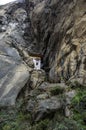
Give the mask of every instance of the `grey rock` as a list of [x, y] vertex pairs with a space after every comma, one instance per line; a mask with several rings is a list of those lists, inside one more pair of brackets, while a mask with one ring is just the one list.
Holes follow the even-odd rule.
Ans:
[[34, 117], [35, 121], [38, 121], [43, 118], [44, 118], [44, 116], [53, 112], [55, 112], [61, 108], [62, 106], [62, 104], [59, 98], [57, 97], [50, 97], [52, 98], [48, 98], [43, 100], [44, 99], [40, 100], [36, 100], [36, 98], [33, 102], [33, 99], [31, 102], [31, 100], [28, 102], [27, 111], [31, 112], [32, 114], [33, 112], [33, 119]]
[[76, 94], [76, 91], [75, 90], [71, 90], [71, 91], [65, 93], [66, 99], [66, 105], [70, 105], [71, 103], [71, 101]]
[[49, 91], [51, 89], [57, 88], [55, 87], [62, 88], [64, 90], [68, 89], [70, 87], [63, 83], [55, 83], [43, 82], [38, 88], [39, 90], [44, 91]]
[[42, 94], [41, 94], [37, 96], [37, 99], [40, 100], [41, 99], [45, 99], [49, 97], [50, 96], [46, 93]]
[[68, 107], [67, 105], [65, 108], [65, 115], [66, 117], [70, 117], [71, 116], [71, 112], [69, 108]]
[[[0, 8], [0, 29], [3, 31], [0, 31], [0, 107], [3, 106], [13, 106], [15, 105], [18, 94], [20, 93], [23, 87], [25, 87], [26, 84], [29, 78], [29, 69], [24, 60], [25, 57], [23, 51], [22, 51], [24, 48], [26, 44], [25, 39], [24, 41], [23, 34], [24, 30], [26, 27], [27, 21], [26, 24], [24, 23], [27, 17], [27, 15], [26, 11], [23, 7], [19, 7], [17, 3], [15, 2], [13, 3], [8, 4], [4, 6], [2, 7], [4, 8]], [[22, 49], [21, 48], [20, 50], [21, 46], [23, 46]]]
[[50, 99], [42, 100], [38, 102], [38, 111], [42, 110], [46, 111], [48, 110], [51, 111], [49, 110], [53, 111], [58, 109], [61, 108], [61, 104], [60, 100], [56, 97], [51, 97]]
[[0, 106], [10, 106], [15, 105], [16, 99], [18, 95], [21, 90], [25, 85], [26, 84], [28, 79], [29, 79], [29, 74], [27, 66], [23, 63], [21, 57], [20, 58], [19, 54], [16, 49], [8, 46], [4, 44], [4, 47], [3, 45], [1, 46], [0, 44]]
[[[50, 82], [61, 82], [61, 80], [62, 78], [66, 80], [66, 81], [73, 77], [74, 75], [74, 79], [78, 80], [78, 77], [80, 77], [80, 82], [82, 82], [84, 78], [84, 82], [86, 85], [86, 65], [85, 67], [86, 60], [86, 29], [86, 20], [85, 11], [86, 13], [85, 6], [85, 1], [80, 1], [76, 0], [72, 1], [65, 0], [61, 2], [60, 0], [42, 0], [44, 1], [40, 1], [36, 2], [35, 7], [32, 12], [31, 18], [33, 30], [35, 45], [32, 46], [32, 51], [34, 47], [36, 51], [37, 52], [42, 53], [44, 57], [43, 58], [44, 66], [46, 70], [46, 67], [50, 69], [49, 74], [49, 78]], [[77, 10], [79, 9], [83, 11], [81, 11]], [[34, 4], [34, 0], [32, 1]]]
[[44, 82], [46, 78], [45, 71], [43, 70], [36, 70], [34, 69], [31, 73], [30, 80], [30, 84], [33, 89], [38, 87], [39, 86]]

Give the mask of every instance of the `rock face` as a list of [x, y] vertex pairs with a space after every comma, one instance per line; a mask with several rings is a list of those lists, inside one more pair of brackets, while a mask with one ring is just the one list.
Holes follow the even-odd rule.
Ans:
[[[2, 48], [3, 49], [6, 49], [6, 51], [10, 51], [7, 53], [0, 54], [0, 106], [6, 106], [15, 105], [15, 102], [18, 95], [20, 91], [25, 85], [26, 84], [28, 79], [29, 79], [29, 74], [27, 66], [23, 63], [22, 62], [22, 61], [18, 54], [16, 53], [18, 53], [14, 48], [6, 47], [6, 46]], [[11, 53], [12, 51], [12, 55], [8, 53], [10, 52]], [[0, 48], [0, 52], [4, 50], [1, 50], [1, 48]]]
[[[27, 82], [29, 78], [29, 73], [27, 65], [24, 62], [21, 56], [20, 52], [18, 52], [18, 47], [17, 46], [23, 45], [24, 47], [25, 43], [25, 42], [23, 38], [24, 28], [25, 27], [24, 22], [26, 18], [26, 12], [23, 8], [19, 8], [17, 3], [9, 5], [7, 5], [2, 7], [4, 8], [0, 9], [0, 106], [8, 106], [15, 105], [16, 99], [18, 95], [21, 90], [25, 85]], [[19, 25], [23, 24], [22, 25], [22, 26]], [[16, 46], [17, 48], [15, 48]]]
[[27, 110], [32, 113], [33, 113], [33, 120], [38, 121], [41, 119], [45, 118], [48, 114], [52, 114], [52, 113], [57, 111], [58, 110], [62, 107], [62, 105], [60, 101], [61, 100], [56, 97], [52, 97], [44, 100], [40, 99], [42, 100], [32, 101], [31, 99], [28, 103]]
[[[86, 124], [86, 117], [82, 117], [84, 111], [86, 114], [86, 108], [85, 104], [86, 100], [86, 90], [84, 86], [86, 86], [86, 39], [86, 0], [20, 0], [17, 2], [11, 3], [0, 7], [0, 110], [2, 110], [4, 105], [7, 112], [8, 110], [11, 116], [11, 112], [15, 110], [9, 111], [14, 107], [6, 107], [9, 106], [16, 106], [15, 109], [18, 108], [16, 112], [18, 111], [19, 113], [18, 117], [14, 123], [15, 113], [13, 113], [12, 123], [12, 127], [9, 127], [8, 123], [11, 118], [3, 120], [6, 116], [0, 118], [1, 129], [18, 129], [18, 123], [19, 125], [19, 129], [42, 130], [52, 130], [63, 129], [80, 130], [75, 127], [73, 129], [73, 124], [70, 119], [75, 120], [78, 127], [80, 126], [86, 128], [82, 125]], [[34, 58], [41, 59], [42, 67], [40, 70], [36, 70], [36, 66], [34, 69]], [[26, 126], [21, 129], [20, 124], [24, 124]], [[0, 111], [0, 117], [3, 113]], [[79, 120], [77, 121], [76, 117], [79, 117]], [[49, 124], [48, 125], [46, 119], [48, 119]], [[68, 120], [64, 119], [68, 116]], [[68, 124], [68, 128], [64, 127]], [[75, 115], [73, 117], [73, 110]], [[21, 119], [22, 123], [18, 121]], [[81, 122], [81, 125], [77, 124]], [[1, 123], [5, 121], [5, 123]], [[14, 126], [17, 125], [17, 127]]]
[[35, 43], [34, 48], [38, 51], [43, 54], [44, 58], [43, 56], [44, 67], [46, 70], [46, 67], [50, 68], [49, 75], [50, 81], [53, 82], [59, 82], [61, 81], [61, 77], [65, 80], [67, 80], [71, 78], [79, 81], [83, 84], [86, 83], [86, 57], [86, 27], [86, 4], [85, 0], [75, 0], [71, 1], [65, 0], [59, 1], [61, 0], [41, 0], [43, 1], [39, 1], [35, 6], [32, 13], [31, 14], [31, 19], [33, 30], [34, 40], [35, 38], [34, 43]]
[[67, 117], [68, 117], [72, 114], [71, 113], [70, 109], [71, 101], [75, 95], [75, 91], [73, 90], [68, 90], [69, 87], [67, 85], [63, 84], [53, 84], [55, 83], [51, 84], [46, 82], [43, 82], [41, 85], [36, 88], [33, 89], [35, 90], [30, 91], [28, 99], [29, 99], [27, 105], [27, 111], [32, 114], [32, 119], [35, 121], [40, 121], [40, 120], [45, 118], [49, 116], [49, 117], [53, 117], [51, 116], [53, 115], [57, 112], [59, 112], [59, 110], [63, 110], [64, 111], [64, 115]]
[[32, 89], [33, 87], [33, 89], [40, 86], [45, 80], [46, 78], [45, 72], [42, 70], [40, 70], [36, 71], [38, 70], [34, 70], [31, 72], [30, 81], [30, 85]]

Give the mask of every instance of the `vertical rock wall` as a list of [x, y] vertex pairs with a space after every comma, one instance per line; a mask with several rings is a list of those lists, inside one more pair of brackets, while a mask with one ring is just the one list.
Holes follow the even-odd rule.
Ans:
[[[44, 58], [43, 59], [45, 69], [46, 67], [50, 68], [49, 77], [50, 77], [50, 81], [55, 82], [61, 81], [61, 78], [67, 80], [71, 78], [73, 79], [73, 78], [80, 81], [85, 83], [86, 71], [86, 64], [85, 66], [86, 60], [86, 27], [86, 1], [84, 0], [41, 0], [43, 1], [36, 2], [36, 3], [33, 10], [30, 15], [33, 32], [34, 40], [33, 44], [33, 48], [35, 48], [35, 52], [36, 51], [43, 54]], [[32, 1], [34, 4], [34, 0]]]

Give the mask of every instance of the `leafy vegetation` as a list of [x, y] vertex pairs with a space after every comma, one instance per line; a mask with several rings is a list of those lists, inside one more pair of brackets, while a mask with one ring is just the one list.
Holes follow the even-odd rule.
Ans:
[[46, 119], [44, 120], [34, 124], [31, 128], [30, 130], [47, 130], [49, 128], [47, 128], [49, 121], [49, 119]]
[[[65, 117], [64, 114], [64, 109], [59, 110], [53, 114], [52, 118], [46, 117], [45, 119], [38, 121], [40, 122], [35, 122], [30, 114], [26, 112], [25, 104], [20, 100], [17, 105], [17, 108], [9, 109], [1, 109], [0, 112], [0, 130], [86, 130], [86, 88], [82, 89], [84, 88], [80, 86], [80, 87], [75, 88], [77, 92], [76, 96], [72, 99], [71, 108], [72, 113], [73, 111], [73, 116], [70, 117], [70, 119]], [[59, 86], [53, 87], [55, 88], [50, 89], [51, 96], [55, 95], [59, 95], [59, 96], [62, 100], [65, 99], [64, 95], [64, 91]], [[35, 96], [35, 93], [31, 94], [34, 96]], [[38, 91], [37, 92], [38, 94]]]
[[79, 122], [80, 126], [81, 124], [82, 130], [85, 130], [86, 128], [86, 88], [82, 89], [84, 88], [78, 88], [77, 91], [77, 93], [75, 97], [73, 98], [72, 103], [73, 119], [76, 121], [77, 121], [78, 124]]
[[52, 88], [51, 87], [50, 92], [52, 96], [54, 95], [58, 95], [63, 93], [64, 91], [64, 89], [59, 86], [56, 86]]
[[0, 112], [0, 130], [28, 130], [25, 128], [29, 128], [30, 126], [29, 120], [31, 120], [31, 116], [28, 114], [26, 114], [22, 112], [14, 110], [6, 111], [8, 110], [4, 110]]

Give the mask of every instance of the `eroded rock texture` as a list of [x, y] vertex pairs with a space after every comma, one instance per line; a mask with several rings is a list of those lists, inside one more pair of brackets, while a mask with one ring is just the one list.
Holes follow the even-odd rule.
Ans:
[[[4, 112], [0, 111], [0, 130], [10, 129], [33, 130], [52, 130], [63, 129], [80, 130], [86, 128], [86, 116], [82, 116], [86, 114], [86, 90], [84, 86], [86, 86], [86, 27], [86, 0], [19, 0], [19, 1], [5, 5], [0, 7], [0, 110], [3, 109], [1, 106], [5, 106], [5, 110], [7, 107], [6, 106], [15, 106], [16, 112], [19, 111], [19, 115], [12, 110], [7, 113], [8, 110], [6, 110], [7, 118], [6, 115], [1, 116]], [[34, 67], [33, 59], [34, 55], [42, 57], [42, 69], [36, 70]], [[48, 119], [49, 124], [44, 122], [45, 119]], [[64, 121], [66, 116], [69, 120]], [[15, 114], [17, 114], [18, 118], [15, 118]], [[77, 121], [73, 123], [72, 120]], [[10, 122], [12, 126], [9, 126]], [[11, 109], [15, 107], [10, 107]], [[77, 123], [77, 127], [73, 128], [75, 127]], [[43, 122], [40, 121], [43, 120]]]
[[32, 13], [31, 14], [31, 19], [33, 31], [34, 39], [34, 48], [38, 51], [43, 54], [44, 58], [43, 56], [44, 67], [45, 69], [48, 68], [50, 69], [49, 73], [49, 77], [51, 82], [56, 82], [61, 81], [61, 77], [62, 78], [65, 80], [74, 79], [80, 81], [80, 83], [85, 83], [86, 81], [85, 79], [86, 75], [86, 49], [86, 1], [84, 0], [58, 0], [45, 0], [38, 2], [35, 6]]
[[27, 82], [29, 78], [29, 71], [27, 65], [24, 63], [23, 58], [21, 55], [21, 51], [18, 50], [19, 46], [24, 46], [26, 45], [25, 41], [23, 37], [24, 33], [24, 29], [26, 26], [25, 22], [27, 15], [25, 10], [17, 4], [15, 3], [11, 4], [10, 4], [3, 6], [2, 7], [0, 10], [0, 106], [8, 106], [15, 105], [16, 99], [18, 95], [21, 90], [25, 85]]
[[[1, 93], [1, 102], [3, 97], [5, 89], [7, 85], [12, 83], [13, 87], [17, 85], [14, 85], [13, 85], [12, 81], [15, 80], [15, 75], [19, 74], [14, 70], [20, 69], [21, 71], [19, 79], [23, 79], [22, 80], [21, 84], [24, 83], [22, 87], [20, 84], [15, 81], [16, 82], [13, 84], [18, 84], [20, 88], [24, 87], [24, 86], [27, 81], [26, 79], [28, 79], [29, 75], [28, 71], [32, 71], [33, 69], [33, 64], [32, 57], [30, 57], [29, 53], [37, 53], [43, 55], [42, 60], [42, 68], [45, 69], [48, 75], [48, 81], [53, 82], [60, 82], [69, 80], [73, 82], [74, 81], [78, 80], [81, 84], [85, 84], [86, 82], [86, 53], [86, 27], [85, 29], [86, 23], [86, 4], [85, 0], [79, 0], [81, 1], [75, 0], [27, 0], [22, 3], [17, 3], [15, 2], [1, 7], [0, 12], [0, 68], [0, 80], [1, 90], [5, 83], [4, 78], [9, 78], [5, 76], [12, 72], [12, 76], [11, 79], [7, 79], [6, 86]], [[39, 78], [34, 79], [32, 74], [31, 82], [35, 83], [34, 81]], [[34, 77], [37, 77], [38, 72], [36, 72], [36, 76]], [[18, 94], [17, 93], [15, 98], [16, 98]], [[18, 82], [20, 81], [16, 78]], [[25, 70], [21, 69], [20, 68], [25, 68], [23, 69]], [[7, 83], [8, 81], [9, 80], [9, 83]]]

